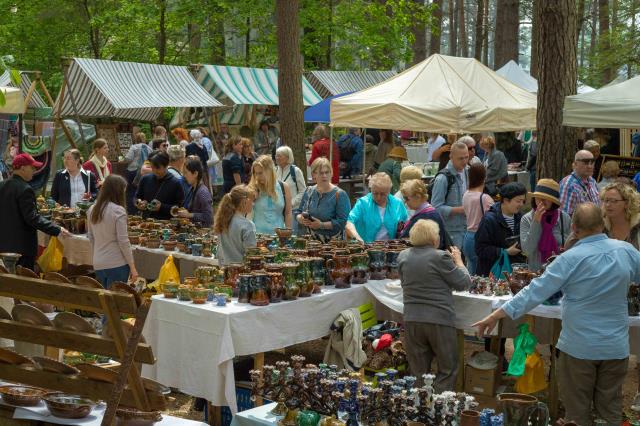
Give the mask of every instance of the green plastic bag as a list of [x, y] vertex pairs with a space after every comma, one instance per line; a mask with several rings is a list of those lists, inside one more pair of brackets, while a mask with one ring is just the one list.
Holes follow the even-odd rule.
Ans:
[[514, 339], [514, 352], [507, 371], [508, 375], [519, 377], [525, 374], [526, 362], [527, 356], [535, 352], [535, 348], [537, 343], [537, 339], [529, 330], [529, 326], [526, 322], [522, 324], [518, 325], [519, 332], [518, 336]]
[[503, 272], [505, 271], [511, 274], [512, 272], [512, 268], [510, 263], [509, 256], [506, 249], [501, 249], [500, 254], [498, 258], [492, 267], [490, 271], [490, 275], [496, 280], [504, 279]]

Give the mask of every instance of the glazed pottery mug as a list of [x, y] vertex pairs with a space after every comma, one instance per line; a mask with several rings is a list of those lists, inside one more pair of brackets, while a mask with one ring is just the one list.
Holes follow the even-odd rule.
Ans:
[[224, 293], [216, 293], [215, 296], [216, 305], [219, 306], [226, 306], [226, 299], [227, 295]]

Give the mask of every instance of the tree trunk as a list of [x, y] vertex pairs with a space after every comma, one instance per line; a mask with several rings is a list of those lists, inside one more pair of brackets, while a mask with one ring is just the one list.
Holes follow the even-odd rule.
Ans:
[[457, 56], [457, 35], [455, 19], [455, 4], [454, 0], [448, 0], [448, 13], [449, 23], [448, 21], [449, 29], [449, 55], [453, 56]]
[[433, 25], [433, 29], [431, 33], [431, 37], [429, 49], [429, 54], [432, 55], [440, 52], [441, 45], [442, 19], [443, 15], [442, 10], [443, 0], [433, 0], [434, 9], [432, 15]]
[[467, 37], [465, 17], [465, 0], [458, 0], [458, 15], [459, 39], [460, 55], [463, 57], [468, 57], [469, 55], [468, 41]]
[[92, 14], [87, 0], [83, 0], [83, 6], [89, 28], [89, 38], [91, 49], [95, 59], [101, 59], [100, 32], [100, 28], [93, 25], [92, 21]]
[[482, 48], [483, 52], [483, 61], [482, 61], [484, 65], [489, 66], [489, 32], [489, 0], [484, 0], [483, 4], [484, 8], [483, 13], [483, 42], [482, 40], [483, 46]]
[[510, 60], [514, 60], [519, 63], [519, 4], [519, 0], [498, 0], [495, 36], [494, 70], [500, 68]]
[[[415, 39], [412, 47], [413, 53], [413, 64], [419, 63], [426, 59], [427, 54], [426, 49], [426, 37], [425, 24], [422, 20], [422, 22], [414, 22], [412, 30]], [[424, 0], [414, 0], [414, 2], [418, 4], [419, 7], [424, 6]]]
[[591, 9], [591, 29], [590, 36], [591, 34], [590, 43], [589, 57], [592, 58], [594, 57], [596, 49], [598, 35], [597, 28], [598, 6], [598, 0], [592, 0]]
[[580, 39], [580, 35], [584, 26], [585, 18], [585, 0], [578, 0], [577, 15], [577, 39]]
[[484, 13], [484, 2], [488, 0], [477, 0], [477, 9], [475, 27], [475, 39], [474, 54], [474, 58], [481, 62], [482, 58], [482, 48], [484, 36], [483, 35], [484, 19], [483, 21]]
[[216, 22], [210, 22], [208, 26], [210, 50], [210, 59], [212, 64], [226, 64], [226, 54], [224, 30], [224, 21], [220, 14], [216, 14], [217, 18]]
[[[604, 53], [609, 52], [611, 43], [610, 42], [610, 29], [609, 6], [609, 0], [599, 0], [599, 32], [600, 30], [599, 38], [600, 52]], [[611, 67], [602, 68], [602, 76], [603, 80], [602, 83], [607, 84], [613, 79], [613, 71]]]
[[540, 25], [538, 20], [539, 18], [539, 10], [541, 0], [533, 0], [532, 26], [531, 47], [531, 59], [530, 72], [531, 76], [537, 79], [539, 75], [539, 40], [540, 30], [539, 32]]
[[280, 138], [293, 150], [295, 162], [299, 165], [306, 177], [306, 157], [304, 145], [304, 130], [302, 84], [302, 60], [300, 50], [299, 10], [299, 0], [276, 0], [276, 27], [278, 58], [278, 79], [279, 101]]
[[[632, 43], [636, 43], [636, 33], [637, 29], [636, 24], [636, 17], [638, 4], [638, 0], [632, 0], [631, 3], [630, 10], [631, 20], [630, 39]], [[627, 79], [631, 79], [633, 75], [633, 62], [629, 61], [627, 64]]]
[[577, 21], [575, 0], [540, 0], [538, 20], [540, 28], [539, 50], [540, 54], [537, 117], [539, 148], [539, 157], [537, 168], [538, 178], [550, 178], [559, 180], [568, 173], [575, 150], [576, 129], [562, 127], [562, 111], [565, 97], [576, 93], [577, 66], [576, 61], [576, 29]]
[[160, 13], [159, 20], [158, 46], [158, 60], [159, 64], [164, 64], [165, 59], [166, 55], [166, 47], [167, 43], [166, 30], [165, 17], [166, 19], [166, 0], [159, 0]]
[[251, 65], [251, 56], [250, 52], [251, 44], [251, 18], [248, 16], [246, 19], [246, 26], [247, 28], [245, 34], [245, 65], [248, 67], [252, 66]]
[[612, 0], [611, 15], [611, 29], [614, 30], [618, 27], [619, 23], [619, 1], [617, 0]]
[[188, 37], [189, 53], [189, 59], [190, 63], [196, 63], [200, 61], [198, 61], [202, 38], [199, 25], [192, 23], [188, 23], [187, 28]]
[[[327, 39], [326, 62], [326, 69], [332, 69], [332, 43], [333, 45], [332, 36], [333, 30], [328, 32]], [[328, 24], [332, 30], [333, 25], [333, 19], [334, 7], [333, 0], [329, 0], [328, 4], [329, 10]]]

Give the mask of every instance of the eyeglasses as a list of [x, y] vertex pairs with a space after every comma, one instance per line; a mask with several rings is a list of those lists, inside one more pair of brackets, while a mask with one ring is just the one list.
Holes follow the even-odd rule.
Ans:
[[387, 197], [389, 194], [389, 192], [380, 192], [372, 191], [372, 196], [377, 197]]
[[591, 165], [595, 164], [596, 159], [578, 159], [575, 161], [580, 162], [581, 162], [586, 165]]
[[619, 202], [624, 201], [626, 200], [620, 199], [603, 199], [602, 202], [604, 204], [613, 204]]
[[468, 149], [469, 151], [477, 149], [476, 148], [475, 144], [474, 146], [468, 146]]

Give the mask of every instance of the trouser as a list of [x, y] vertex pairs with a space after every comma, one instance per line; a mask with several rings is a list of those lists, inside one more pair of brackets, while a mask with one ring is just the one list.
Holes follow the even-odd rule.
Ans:
[[104, 288], [109, 289], [112, 283], [116, 281], [127, 283], [129, 277], [130, 271], [129, 265], [125, 265], [113, 268], [97, 270], [95, 272], [97, 280], [102, 284]]
[[34, 271], [35, 263], [35, 256], [29, 255], [21, 255], [17, 263], [17, 265], [19, 265], [25, 268], [27, 268], [33, 271]]
[[133, 215], [137, 214], [138, 212], [135, 206], [135, 196], [137, 187], [132, 184], [137, 174], [137, 171], [127, 171], [127, 185], [126, 194], [127, 210], [128, 214]]
[[410, 369], [412, 373], [418, 380], [418, 385], [423, 385], [422, 375], [430, 372], [433, 358], [437, 358], [437, 369], [434, 387], [436, 393], [455, 390], [458, 366], [458, 361], [456, 331], [454, 327], [435, 324], [407, 321], [405, 325], [405, 345]]
[[469, 274], [474, 275], [476, 270], [478, 257], [475, 251], [475, 232], [467, 231], [464, 235], [462, 250], [466, 260], [466, 264]]
[[622, 386], [628, 369], [628, 357], [624, 359], [602, 360], [584, 360], [573, 357], [561, 351], [556, 368], [560, 396], [565, 407], [565, 419], [573, 421], [582, 426], [588, 426], [592, 425], [591, 414], [591, 406], [593, 402], [597, 417], [606, 421], [608, 425], [620, 425], [622, 420]]

